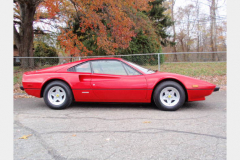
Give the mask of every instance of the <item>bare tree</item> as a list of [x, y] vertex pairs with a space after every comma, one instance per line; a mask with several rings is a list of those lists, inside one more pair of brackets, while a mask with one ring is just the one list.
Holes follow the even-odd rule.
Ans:
[[200, 31], [199, 16], [199, 6], [200, 8], [199, 4], [199, 0], [197, 0], [195, 4], [196, 6], [196, 11], [197, 25], [197, 52], [200, 52]]
[[[210, 17], [211, 21], [210, 25], [211, 31], [210, 30], [211, 36], [211, 50], [212, 52], [217, 51], [217, 47], [216, 42], [217, 44], [217, 40], [216, 35], [217, 37], [216, 30], [216, 10], [217, 8], [216, 1], [214, 0], [209, 1], [211, 2], [210, 9]], [[212, 60], [215, 61], [215, 60], [217, 61], [218, 60], [218, 56], [217, 53], [213, 53], [212, 56]]]
[[[171, 0], [171, 13], [172, 21], [174, 22], [173, 27], [173, 41], [175, 44], [176, 40], [176, 33], [175, 24], [174, 19], [175, 21], [174, 16], [174, 9], [175, 1], [177, 0]], [[177, 56], [177, 54], [174, 54], [174, 60], [175, 62], [178, 61]], [[177, 52], [176, 45], [176, 43], [173, 47], [173, 52]]]
[[[224, 17], [218, 15], [218, 9], [225, 6], [225, 0], [222, 5], [219, 4], [220, 0], [186, 0], [187, 5], [180, 7], [176, 8], [175, 4], [176, 0], [169, 0], [171, 7], [171, 12], [172, 18], [175, 23], [172, 30], [174, 36], [172, 40], [178, 43], [172, 47], [172, 52], [179, 51], [185, 52], [198, 51], [196, 52], [210, 51], [214, 52], [227, 47], [223, 44], [226, 42], [226, 35], [225, 37], [226, 32], [223, 28]], [[191, 54], [188, 58], [186, 55], [183, 55], [183, 59], [188, 60], [189, 58], [204, 59], [208, 58], [215, 61], [219, 60], [220, 54], [215, 53], [208, 56], [205, 54], [199, 54], [192, 56]], [[209, 8], [210, 12], [206, 12], [205, 7]], [[173, 57], [174, 61], [177, 58]], [[180, 58], [178, 55], [178, 59]]]
[[[194, 36], [196, 31], [194, 30], [195, 28], [195, 23], [194, 6], [191, 4], [190, 4], [186, 6], [182, 8], [183, 7], [179, 7], [177, 11], [176, 20], [177, 24], [178, 32], [176, 37], [181, 46], [179, 46], [180, 50], [183, 52], [189, 52], [193, 46], [194, 40]], [[186, 62], [189, 59], [188, 54], [183, 54], [183, 58]]]

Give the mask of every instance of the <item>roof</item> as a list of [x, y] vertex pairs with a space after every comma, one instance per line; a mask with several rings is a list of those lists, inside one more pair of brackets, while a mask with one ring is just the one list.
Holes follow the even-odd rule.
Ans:
[[93, 60], [101, 60], [108, 59], [112, 60], [110, 59], [115, 60], [122, 60], [122, 58], [107, 57], [101, 57], [99, 58], [92, 58], [82, 59], [77, 61], [66, 63], [59, 65], [60, 66], [67, 66], [68, 65], [73, 66], [77, 64], [77, 63]]
[[97, 58], [90, 58], [84, 59], [77, 61], [74, 62], [82, 62], [92, 60], [100, 60], [109, 59], [118, 60], [122, 60], [122, 58], [108, 57], [101, 57]]
[[85, 60], [92, 60], [105, 59], [114, 59], [121, 60], [122, 58], [108, 57], [99, 57], [97, 58], [88, 58]]

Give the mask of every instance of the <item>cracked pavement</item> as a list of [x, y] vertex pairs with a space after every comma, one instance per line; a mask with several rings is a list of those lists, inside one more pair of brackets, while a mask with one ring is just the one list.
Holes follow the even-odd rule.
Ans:
[[[74, 160], [85, 160], [134, 159], [138, 160], [147, 159], [155, 160], [160, 159], [182, 160], [187, 159], [220, 160], [226, 159], [226, 91], [218, 91], [207, 97], [205, 101], [193, 102], [186, 102], [183, 107], [174, 112], [170, 112], [158, 110], [154, 105], [146, 104], [130, 104], [108, 103], [74, 103], [68, 108], [64, 110], [53, 110], [48, 108], [44, 103], [43, 99], [33, 98], [24, 98], [14, 99], [14, 159], [33, 159], [46, 160], [50, 159], [63, 160], [67, 159]], [[21, 136], [32, 134], [26, 139], [19, 139]]]

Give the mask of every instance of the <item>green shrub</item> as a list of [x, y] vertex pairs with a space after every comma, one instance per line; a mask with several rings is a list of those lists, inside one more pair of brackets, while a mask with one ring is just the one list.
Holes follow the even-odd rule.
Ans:
[[[56, 50], [54, 47], [50, 46], [47, 44], [43, 42], [36, 42], [34, 47], [35, 49], [34, 53], [34, 57], [58, 57]], [[35, 61], [35, 65], [41, 66], [48, 65], [55, 65], [59, 63], [59, 59], [57, 58], [35, 58], [34, 61]]]

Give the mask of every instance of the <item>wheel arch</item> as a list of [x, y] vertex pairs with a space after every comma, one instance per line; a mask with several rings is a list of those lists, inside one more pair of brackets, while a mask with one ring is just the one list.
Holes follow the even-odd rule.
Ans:
[[153, 102], [153, 96], [154, 92], [158, 85], [166, 81], [173, 81], [181, 85], [185, 92], [186, 97], [185, 100], [186, 101], [188, 101], [188, 94], [186, 88], [182, 82], [176, 79], [172, 78], [164, 78], [166, 79], [162, 79], [157, 82], [159, 83], [156, 83], [153, 89], [151, 96], [151, 102]]
[[72, 89], [68, 82], [62, 79], [54, 78], [55, 79], [50, 79], [45, 82], [44, 83], [41, 88], [40, 98], [41, 97], [43, 97], [43, 94], [45, 89], [48, 84], [54, 81], [61, 81], [68, 85], [71, 90], [73, 97], [74, 100], [74, 96], [72, 90]]

